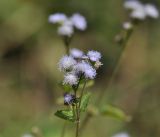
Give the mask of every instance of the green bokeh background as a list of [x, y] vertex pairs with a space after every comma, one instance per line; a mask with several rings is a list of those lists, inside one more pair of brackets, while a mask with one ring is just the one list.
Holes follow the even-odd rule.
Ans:
[[[63, 121], [57, 118], [53, 115], [57, 108], [56, 101], [58, 97], [62, 96], [63, 92], [58, 86], [58, 82], [62, 80], [63, 76], [57, 69], [57, 64], [60, 57], [66, 53], [61, 39], [56, 32], [56, 26], [48, 23], [48, 16], [53, 13], [58, 12], [65, 12], [69, 17], [73, 13], [78, 12], [85, 16], [88, 22], [88, 29], [84, 32], [77, 32], [70, 46], [79, 48], [85, 51], [92, 49], [102, 52], [103, 58], [103, 67], [99, 70], [99, 74], [96, 80], [96, 85], [89, 90], [93, 92], [92, 101], [93, 103], [99, 93], [105, 90], [105, 95], [103, 98], [103, 103], [109, 103], [117, 106], [124, 110], [127, 114], [132, 116], [132, 121], [127, 123], [108, 118], [96, 117], [91, 120], [86, 127], [82, 136], [93, 137], [110, 137], [116, 133], [126, 131], [133, 137], [160, 137], [160, 87], [159, 83], [160, 79], [160, 46], [159, 42], [160, 36], [160, 20], [152, 20], [148, 19], [136, 27], [129, 41], [125, 52], [125, 56], [121, 62], [121, 65], [112, 85], [113, 86], [106, 90], [106, 84], [113, 68], [117, 56], [120, 51], [120, 47], [114, 42], [114, 37], [121, 32], [123, 22], [127, 20], [127, 12], [123, 9], [123, 0], [102, 0], [100, 1], [94, 0], [9, 0], [0, 0], [0, 137], [20, 137], [25, 133], [30, 132], [33, 127], [38, 127], [41, 131], [44, 137], [59, 137], [62, 129]], [[66, 137], [73, 137], [74, 125], [68, 124]], [[144, 2], [154, 2], [160, 8], [160, 1], [144, 0]]]

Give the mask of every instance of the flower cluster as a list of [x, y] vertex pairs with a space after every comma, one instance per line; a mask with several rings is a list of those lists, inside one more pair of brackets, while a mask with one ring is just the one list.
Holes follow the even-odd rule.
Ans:
[[126, 2], [125, 0], [124, 6], [126, 9], [131, 10], [130, 17], [134, 19], [143, 20], [147, 18], [148, 17], [153, 18], [155, 19], [159, 17], [159, 13], [157, 9], [154, 5], [150, 4], [142, 4], [140, 1], [136, 0], [127, 0]]
[[49, 16], [49, 22], [55, 24], [59, 24], [58, 30], [58, 34], [62, 36], [72, 37], [70, 36], [72, 36], [74, 32], [74, 28], [78, 29], [79, 30], [83, 31], [87, 28], [87, 24], [86, 20], [83, 16], [78, 13], [73, 14], [71, 17], [67, 17], [65, 14], [61, 13], [55, 13], [57, 14], [53, 14]]
[[90, 80], [95, 78], [97, 73], [96, 74], [96, 70], [102, 65], [101, 61], [100, 63], [101, 55], [99, 52], [95, 51], [88, 51], [87, 55], [84, 54], [81, 50], [77, 49], [71, 49], [70, 51], [70, 55], [66, 55], [61, 58], [59, 62], [59, 69], [64, 72], [64, 77], [63, 84], [69, 85], [73, 86], [78, 84], [81, 79], [83, 79]]

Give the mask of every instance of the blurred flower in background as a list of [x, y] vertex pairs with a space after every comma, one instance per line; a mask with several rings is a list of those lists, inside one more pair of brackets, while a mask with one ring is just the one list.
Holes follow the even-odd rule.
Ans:
[[87, 27], [87, 23], [85, 17], [84, 18], [81, 14], [77, 13], [73, 14], [71, 17], [67, 17], [65, 14], [61, 13], [56, 13], [51, 15], [50, 15], [48, 20], [49, 20], [50, 23], [57, 24], [59, 25], [58, 30], [58, 34], [62, 36], [66, 36], [70, 37], [72, 36], [74, 32], [74, 28], [78, 29], [79, 30], [84, 31]]
[[137, 0], [128, 0], [124, 2], [124, 7], [129, 10], [131, 11], [130, 16], [130, 17], [135, 19], [142, 20], [146, 19], [148, 17], [156, 19], [159, 17], [159, 12], [157, 8], [156, 9], [155, 5], [147, 3], [148, 4], [144, 4]]
[[123, 133], [119, 133], [111, 137], [130, 137], [128, 133], [124, 132]]

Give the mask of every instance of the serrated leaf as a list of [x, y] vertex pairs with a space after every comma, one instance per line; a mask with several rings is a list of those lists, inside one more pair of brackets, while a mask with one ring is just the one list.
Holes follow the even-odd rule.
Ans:
[[58, 110], [55, 114], [56, 116], [62, 119], [67, 120], [73, 122], [75, 121], [75, 117], [72, 110]]
[[104, 106], [100, 112], [101, 115], [110, 117], [120, 120], [124, 121], [128, 121], [130, 118], [120, 109], [116, 107], [110, 105], [106, 105], [105, 108]]
[[91, 94], [89, 93], [85, 93], [87, 94], [84, 94], [81, 101], [80, 110], [84, 112], [85, 112], [86, 109], [88, 105]]

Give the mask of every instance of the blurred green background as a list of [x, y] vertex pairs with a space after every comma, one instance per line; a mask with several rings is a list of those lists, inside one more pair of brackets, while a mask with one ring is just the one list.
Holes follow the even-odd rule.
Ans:
[[[99, 70], [99, 74], [96, 80], [96, 85], [89, 90], [93, 92], [92, 101], [93, 103], [99, 93], [105, 90], [105, 95], [102, 102], [112, 104], [117, 106], [124, 110], [127, 114], [132, 116], [132, 121], [127, 123], [108, 118], [97, 117], [92, 119], [83, 132], [82, 136], [93, 137], [110, 137], [115, 133], [123, 131], [127, 132], [133, 137], [160, 137], [160, 87], [159, 83], [160, 79], [160, 46], [159, 42], [160, 36], [160, 20], [147, 20], [136, 27], [129, 41], [119, 70], [111, 87], [106, 90], [106, 84], [113, 68], [116, 58], [120, 51], [118, 45], [114, 41], [114, 37], [121, 32], [121, 24], [127, 20], [127, 14], [123, 6], [123, 0], [83, 0], [79, 1], [75, 0], [0, 0], [0, 137], [21, 137], [23, 134], [31, 131], [32, 127], [38, 127], [41, 131], [44, 137], [59, 137], [63, 126], [63, 121], [57, 118], [53, 115], [57, 108], [56, 99], [63, 95], [63, 91], [58, 87], [58, 82], [62, 81], [62, 75], [57, 68], [57, 64], [60, 57], [66, 53], [61, 38], [57, 35], [56, 26], [48, 23], [48, 16], [53, 13], [59, 12], [63, 12], [70, 16], [73, 13], [78, 12], [85, 16], [88, 22], [88, 31], [76, 33], [70, 47], [80, 48], [85, 51], [92, 49], [102, 52], [103, 58], [103, 67]], [[73, 136], [74, 125], [68, 124], [66, 137]], [[160, 8], [160, 1], [146, 0], [143, 2], [155, 2]]]

